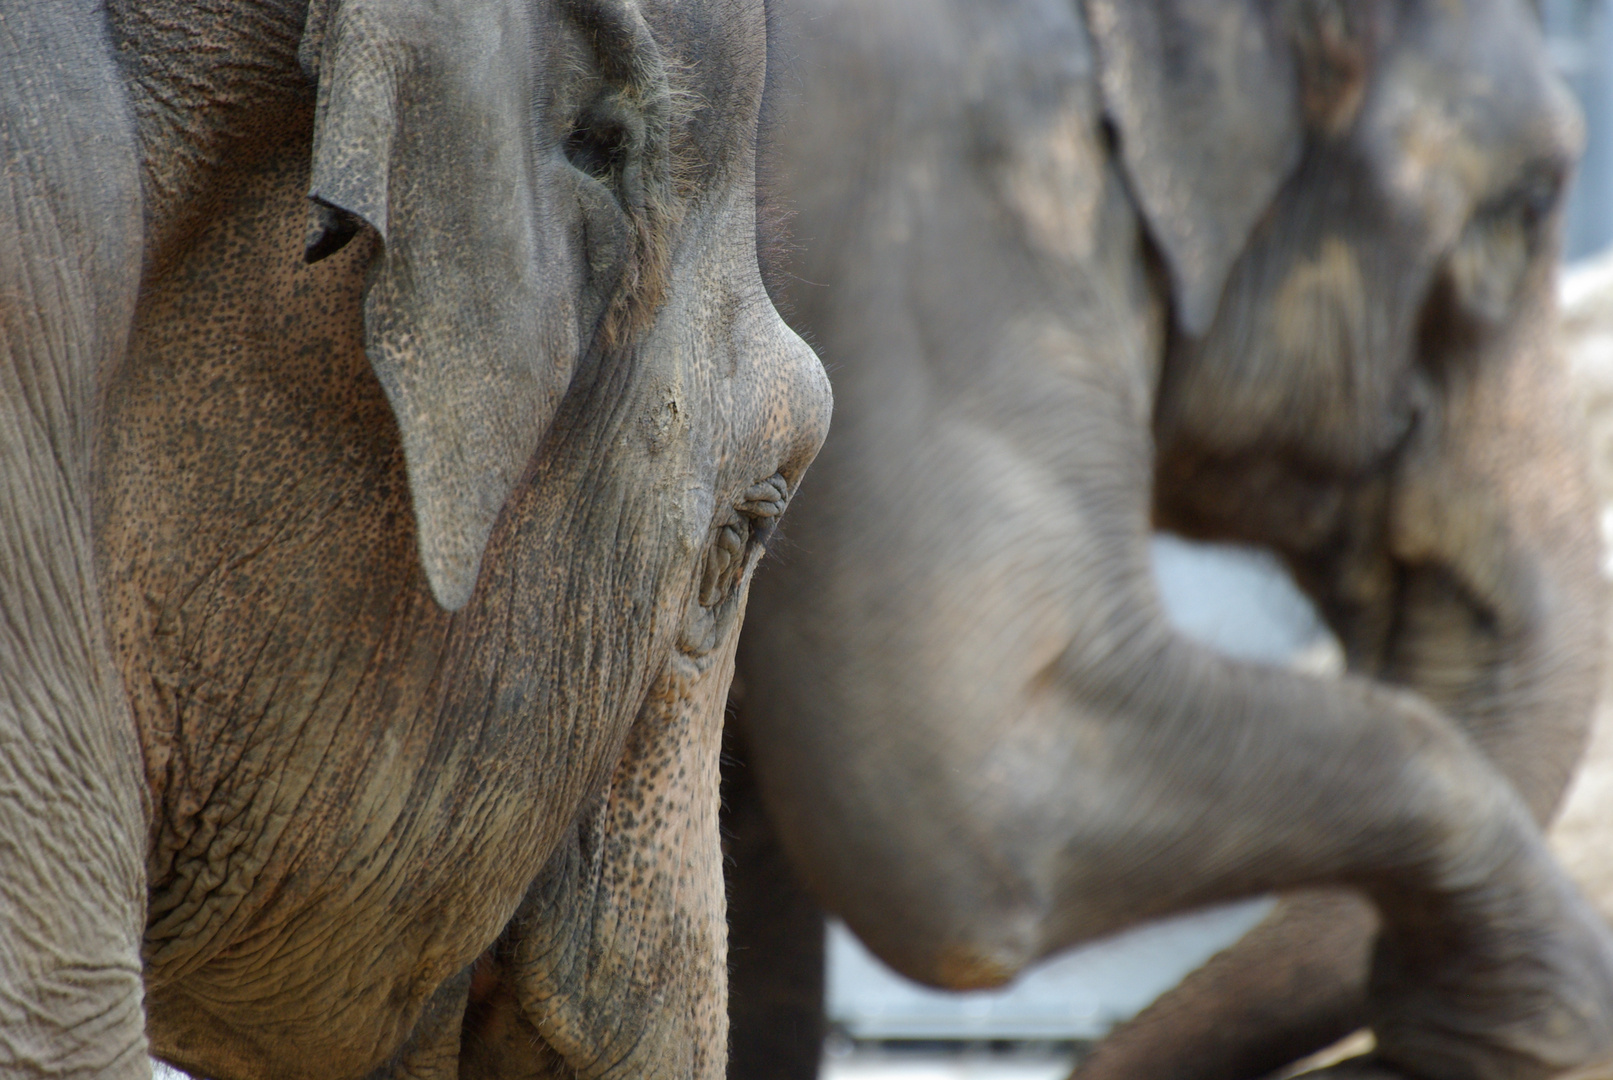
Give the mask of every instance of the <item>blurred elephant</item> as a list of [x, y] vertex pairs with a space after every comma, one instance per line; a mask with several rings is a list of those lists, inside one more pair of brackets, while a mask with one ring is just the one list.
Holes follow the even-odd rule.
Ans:
[[456, 5], [410, 0], [64, 3], [0, 6], [0, 703], [0, 1073], [8, 1077], [150, 1076], [149, 1052], [205, 1077], [721, 1076], [726, 1054], [725, 933], [716, 801], [722, 712], [750, 570], [827, 428], [829, 390], [817, 359], [779, 319], [758, 277], [753, 146], [768, 49], [761, 1], [545, 0]]
[[[788, 299], [835, 378], [838, 424], [794, 513], [778, 566], [759, 580], [739, 657], [739, 733], [746, 762], [732, 783], [733, 1076], [811, 1076], [821, 928], [791, 874], [898, 971], [942, 988], [994, 987], [1044, 956], [1154, 916], [1268, 890], [1302, 891], [1254, 933], [1238, 994], [1203, 1028], [1155, 1026], [1144, 1039], [1099, 1050], [1083, 1076], [1258, 1076], [1370, 1021], [1382, 1068], [1437, 1078], [1537, 1078], [1613, 1054], [1613, 950], [1607, 929], [1564, 877], [1539, 835], [1580, 753], [1597, 685], [1603, 601], [1584, 451], [1550, 339], [1558, 206], [1582, 136], [1575, 110], [1548, 65], [1534, 8], [1521, 0], [1085, 0], [799, 0], [798, 86], [780, 131], [777, 169], [798, 209]], [[1343, 642], [1352, 674], [1336, 682], [1211, 655], [1166, 624], [1149, 571], [1146, 542], [1153, 527], [1267, 545], [1281, 554]]]

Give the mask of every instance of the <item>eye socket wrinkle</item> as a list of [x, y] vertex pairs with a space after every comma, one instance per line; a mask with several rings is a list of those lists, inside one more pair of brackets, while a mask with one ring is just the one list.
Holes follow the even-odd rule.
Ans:
[[742, 493], [729, 518], [716, 532], [708, 552], [700, 587], [700, 604], [712, 608], [725, 599], [765, 549], [788, 502], [788, 484], [782, 474], [776, 473], [767, 479], [751, 486]]

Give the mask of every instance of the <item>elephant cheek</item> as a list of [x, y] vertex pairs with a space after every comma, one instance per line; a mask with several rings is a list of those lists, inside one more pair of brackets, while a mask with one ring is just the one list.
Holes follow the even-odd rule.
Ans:
[[725, 908], [717, 818], [722, 712], [732, 677], [735, 634], [700, 664], [676, 653], [652, 687], [635, 721], [606, 794], [584, 818], [536, 885], [516, 922], [509, 978], [523, 1019], [584, 1078], [598, 1074], [717, 1079], [724, 1073], [727, 1033]]
[[1389, 524], [1389, 543], [1402, 580], [1402, 597], [1388, 673], [1465, 722], [1543, 820], [1555, 805], [1581, 747], [1599, 680], [1604, 585], [1599, 575], [1594, 496], [1571, 386], [1553, 343], [1548, 267], [1536, 263], [1524, 279], [1515, 316], [1494, 332], [1457, 339], [1468, 347], [1432, 359], [1439, 390], [1399, 463]]

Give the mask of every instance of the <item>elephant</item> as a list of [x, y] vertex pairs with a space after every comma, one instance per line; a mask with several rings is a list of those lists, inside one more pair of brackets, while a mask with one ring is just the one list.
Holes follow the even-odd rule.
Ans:
[[312, 0], [69, 0], [0, 5], [0, 724], [0, 1074], [10, 1077], [150, 1077], [150, 1055], [210, 1078], [720, 1077], [726, 1064], [725, 922], [717, 807], [722, 714], [751, 573], [826, 430], [831, 398], [821, 365], [768, 300], [756, 257], [755, 146], [769, 44], [762, 0]]
[[[1539, 1078], [1613, 1058], [1613, 938], [1544, 845], [1541, 833], [1581, 752], [1598, 683], [1604, 605], [1586, 457], [1552, 333], [1562, 194], [1584, 137], [1575, 106], [1549, 67], [1534, 7], [1519, 0], [792, 0], [796, 60], [766, 167], [794, 205], [794, 256], [776, 283], [790, 319], [822, 355], [837, 392], [837, 423], [754, 590], [738, 661], [730, 784], [732, 1077], [815, 1075], [825, 907], [901, 974], [942, 989], [992, 988], [1061, 949], [1172, 912], [1275, 891], [1286, 897], [1264, 925], [1215, 963], [1244, 975], [1202, 1028], [1160, 1023], [1136, 1040], [1105, 1043], [1076, 1073], [1082, 1078], [1260, 1076], [1369, 1024], [1379, 1073], [1447, 1080]], [[1169, 626], [1148, 567], [1154, 530], [1267, 547], [1281, 558], [1341, 641], [1349, 671], [1335, 680], [1217, 655]]]

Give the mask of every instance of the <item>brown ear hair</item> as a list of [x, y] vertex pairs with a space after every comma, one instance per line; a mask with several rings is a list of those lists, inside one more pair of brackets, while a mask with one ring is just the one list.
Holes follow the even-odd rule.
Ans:
[[1295, 49], [1305, 116], [1310, 127], [1326, 136], [1337, 137], [1345, 133], [1353, 123], [1362, 105], [1386, 7], [1375, 0], [1294, 0], [1285, 8], [1286, 22]]
[[1188, 336], [1201, 336], [1212, 322], [1226, 278], [1253, 228], [1300, 160], [1304, 137], [1299, 78], [1287, 36], [1259, 0], [1084, 0], [1107, 114], [1118, 135], [1122, 162], [1131, 188], [1170, 272], [1177, 324]]
[[[307, 258], [314, 262], [338, 249], [363, 225], [372, 228], [383, 242], [370, 272], [364, 303], [366, 352], [397, 418], [409, 478], [421, 562], [437, 601], [452, 611], [469, 601], [493, 525], [546, 432], [598, 321], [585, 299], [592, 293], [612, 294], [638, 234], [631, 221], [646, 184], [664, 173], [667, 88], [659, 51], [632, 0], [564, 0], [554, 4], [487, 2], [438, 4], [417, 0], [315, 0], [299, 57], [318, 85], [310, 195], [313, 204]], [[595, 46], [601, 74], [619, 108], [633, 110], [642, 137], [627, 156], [617, 198], [571, 166], [534, 115], [545, 74], [535, 62], [545, 29], [534, 21], [542, 16], [576, 19]], [[579, 233], [587, 233], [589, 250], [579, 250]], [[588, 215], [588, 229], [577, 229], [578, 214]]]

